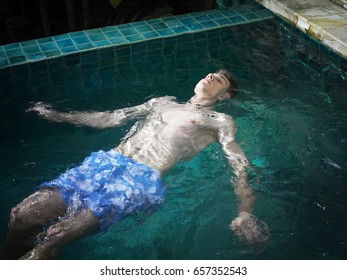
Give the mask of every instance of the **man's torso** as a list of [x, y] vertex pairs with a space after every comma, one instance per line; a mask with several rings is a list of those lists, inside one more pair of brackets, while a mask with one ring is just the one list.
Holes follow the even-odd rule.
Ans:
[[170, 102], [155, 107], [145, 120], [139, 122], [132, 128], [116, 150], [121, 153], [153, 168], [161, 172], [166, 171], [180, 161], [189, 159], [193, 157], [211, 143], [218, 140], [218, 127], [220, 123], [221, 114], [203, 108], [199, 109], [193, 108], [186, 105]]

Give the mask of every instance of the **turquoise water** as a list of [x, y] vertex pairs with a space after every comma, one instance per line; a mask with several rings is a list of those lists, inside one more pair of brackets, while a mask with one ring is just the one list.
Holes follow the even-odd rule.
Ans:
[[226, 104], [219, 104], [217, 109], [233, 116], [239, 128], [237, 138], [253, 166], [249, 174], [257, 199], [254, 214], [269, 225], [272, 237], [262, 246], [249, 247], [239, 241], [228, 226], [237, 213], [237, 202], [229, 181], [233, 175], [218, 144], [212, 145], [190, 162], [180, 163], [163, 178], [170, 185], [165, 202], [158, 211], [149, 216], [138, 214], [116, 224], [106, 233], [87, 237], [66, 246], [61, 252], [60, 259], [347, 259], [347, 217], [346, 160], [347, 80], [346, 63], [281, 22], [271, 20], [260, 23], [200, 33], [71, 56], [64, 58], [0, 71], [1, 137], [0, 186], [1, 190], [0, 243], [4, 242], [10, 209], [34, 191], [36, 185], [55, 177], [67, 169], [77, 165], [93, 151], [115, 147], [133, 123], [124, 126], [100, 131], [88, 128], [77, 128], [67, 124], [50, 123], [24, 112], [30, 101], [43, 101], [51, 103], [58, 109], [91, 110], [110, 110], [138, 104], [154, 96], [175, 95], [181, 103], [191, 96], [196, 82], [208, 73], [223, 68], [231, 69], [239, 82], [240, 92], [239, 97]]

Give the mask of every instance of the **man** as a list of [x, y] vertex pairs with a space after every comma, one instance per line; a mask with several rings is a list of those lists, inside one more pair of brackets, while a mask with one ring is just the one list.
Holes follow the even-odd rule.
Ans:
[[[243, 239], [249, 243], [265, 241], [268, 237], [267, 226], [252, 215], [254, 200], [252, 189], [248, 185], [246, 169], [249, 165], [247, 158], [235, 140], [236, 125], [230, 116], [212, 111], [212, 106], [218, 101], [236, 97], [237, 87], [235, 81], [225, 69], [209, 75], [198, 82], [194, 90], [195, 94], [186, 104], [178, 104], [173, 97], [161, 97], [152, 99], [142, 105], [116, 110], [112, 112], [76, 112], [62, 113], [54, 110], [49, 106], [39, 102], [27, 110], [38, 114], [49, 121], [72, 123], [79, 126], [88, 126], [100, 129], [119, 126], [132, 119], [143, 118], [132, 127], [119, 146], [107, 152], [101, 151], [94, 153], [79, 166], [69, 170], [54, 180], [42, 184], [37, 191], [13, 208], [11, 212], [6, 248], [15, 258], [25, 254], [21, 259], [47, 259], [56, 257], [61, 247], [65, 244], [90, 233], [106, 230], [109, 226], [135, 211], [147, 211], [159, 206], [163, 200], [165, 188], [160, 179], [161, 175], [179, 162], [193, 157], [214, 141], [219, 141], [228, 160], [235, 173], [234, 188], [240, 203], [238, 217], [232, 221], [231, 228]], [[46, 232], [41, 228], [51, 222]], [[34, 245], [32, 239], [37, 239]]]

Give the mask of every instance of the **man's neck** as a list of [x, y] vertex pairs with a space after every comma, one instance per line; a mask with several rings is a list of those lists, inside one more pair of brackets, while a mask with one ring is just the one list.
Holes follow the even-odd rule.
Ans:
[[200, 99], [196, 96], [193, 96], [186, 104], [186, 105], [195, 109], [212, 109], [212, 108], [215, 103], [213, 100], [205, 99]]

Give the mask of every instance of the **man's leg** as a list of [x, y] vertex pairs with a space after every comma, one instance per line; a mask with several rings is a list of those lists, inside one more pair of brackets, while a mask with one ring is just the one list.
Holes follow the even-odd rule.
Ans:
[[63, 200], [62, 196], [55, 188], [45, 188], [36, 192], [25, 199], [11, 210], [9, 226], [9, 230], [5, 246], [5, 253], [11, 258], [16, 259], [18, 258], [33, 248], [34, 244], [34, 239], [36, 238], [37, 234], [43, 231], [43, 226], [50, 221], [58, 218], [64, 215], [67, 209], [67, 206]]
[[82, 209], [82, 210], [72, 215], [66, 220], [59, 221], [58, 223], [54, 224], [48, 228], [46, 238], [45, 236], [44, 241], [36, 245], [33, 250], [24, 255], [21, 259], [52, 259], [56, 258], [58, 254], [60, 249], [66, 244], [84, 236], [91, 233], [97, 232], [99, 227], [99, 222], [90, 209]]

